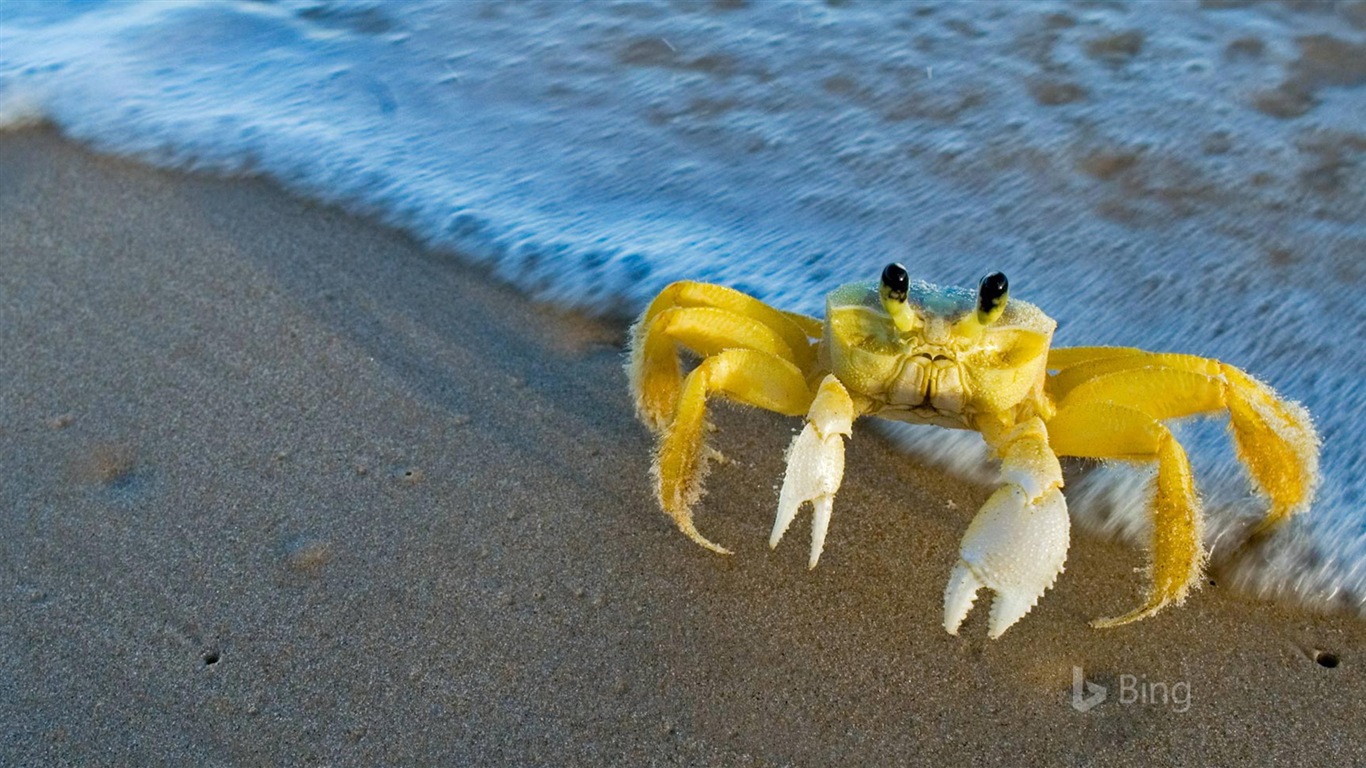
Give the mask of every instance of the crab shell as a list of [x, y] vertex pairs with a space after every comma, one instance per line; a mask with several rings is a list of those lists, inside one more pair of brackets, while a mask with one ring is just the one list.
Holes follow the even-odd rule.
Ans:
[[1048, 349], [1057, 323], [1032, 304], [1012, 298], [995, 321], [984, 325], [977, 316], [978, 293], [969, 290], [914, 281], [909, 284], [904, 304], [916, 322], [906, 331], [899, 329], [885, 306], [875, 282], [845, 285], [827, 294], [825, 331], [821, 352], [822, 363], [852, 392], [868, 397], [875, 405], [872, 414], [891, 419], [976, 430], [978, 417], [1010, 412], [1018, 422], [1024, 411], [1045, 412], [1050, 408], [1043, 394]]

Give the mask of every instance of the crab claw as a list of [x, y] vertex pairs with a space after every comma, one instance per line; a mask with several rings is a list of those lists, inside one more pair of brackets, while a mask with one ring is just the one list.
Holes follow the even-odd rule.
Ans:
[[834, 497], [842, 480], [844, 469], [844, 437], [851, 433], [854, 408], [848, 393], [834, 376], [827, 376], [812, 403], [804, 428], [793, 440], [787, 452], [787, 467], [780, 495], [778, 509], [769, 542], [770, 548], [775, 548], [805, 502], [811, 502], [814, 508], [809, 568], [815, 567], [822, 552], [831, 516]]
[[843, 436], [837, 433], [822, 438], [813, 424], [807, 424], [789, 447], [787, 470], [780, 494], [777, 514], [769, 541], [770, 548], [775, 548], [796, 516], [802, 504], [809, 501], [813, 504], [812, 536], [808, 567], [814, 569], [822, 552], [832, 512], [833, 500], [841, 482], [844, 469], [844, 453]]
[[1063, 569], [1069, 544], [1069, 519], [1063, 496], [1057, 488], [1050, 488], [1032, 502], [1019, 485], [1002, 486], [987, 501], [968, 528], [960, 549], [960, 559], [953, 569], [945, 593], [944, 629], [954, 635], [974, 605], [978, 591], [984, 587], [995, 592], [988, 627], [989, 638], [995, 639], [1030, 611]]

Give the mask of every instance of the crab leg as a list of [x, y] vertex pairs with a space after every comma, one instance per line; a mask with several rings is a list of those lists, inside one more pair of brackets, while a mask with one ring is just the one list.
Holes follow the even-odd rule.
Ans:
[[1048, 350], [1048, 370], [1061, 370], [1081, 364], [1107, 359], [1130, 357], [1153, 354], [1137, 348], [1097, 346], [1093, 347], [1055, 347]]
[[730, 552], [700, 535], [693, 522], [691, 507], [701, 495], [707, 460], [714, 453], [705, 445], [707, 397], [717, 392], [737, 401], [790, 416], [805, 414], [813, 397], [800, 370], [792, 363], [773, 354], [749, 349], [728, 349], [706, 359], [685, 378], [673, 418], [662, 433], [653, 469], [660, 504], [683, 532], [701, 546], [726, 555]]
[[1318, 479], [1317, 467], [1319, 440], [1306, 410], [1297, 403], [1281, 400], [1271, 388], [1238, 368], [1219, 361], [1187, 355], [1146, 353], [1140, 350], [1101, 347], [1056, 350], [1050, 354], [1049, 366], [1061, 370], [1047, 381], [1048, 392], [1059, 401], [1059, 409], [1086, 402], [1107, 402], [1129, 406], [1159, 420], [1228, 409], [1231, 431], [1240, 459], [1248, 468], [1253, 484], [1270, 500], [1270, 508], [1258, 531], [1264, 531], [1311, 505]]
[[834, 375], [826, 375], [807, 414], [805, 427], [793, 440], [787, 452], [787, 467], [776, 516], [769, 542], [770, 548], [775, 548], [805, 502], [813, 504], [812, 537], [808, 568], [815, 568], [822, 552], [831, 516], [833, 500], [841, 482], [844, 470], [844, 438], [852, 434], [852, 424], [857, 412], [849, 393]]
[[642, 316], [637, 328], [642, 328], [659, 313], [674, 307], [711, 307], [753, 318], [775, 330], [794, 350], [809, 348], [809, 338], [819, 337], [822, 332], [822, 323], [814, 318], [778, 310], [742, 292], [720, 285], [690, 281], [680, 281], [671, 284], [658, 294]]
[[631, 353], [627, 368], [639, 418], [657, 432], [663, 430], [672, 416], [682, 386], [683, 376], [676, 348], [680, 345], [700, 356], [712, 355], [729, 348], [746, 348], [769, 353], [786, 360], [809, 374], [815, 366], [815, 356], [810, 337], [821, 335], [820, 324], [816, 319], [777, 310], [752, 297], [724, 286], [685, 281], [671, 284], [658, 295], [631, 330]]
[[1063, 482], [1061, 470], [1042, 420], [1036, 417], [1013, 427], [986, 424], [981, 432], [1002, 458], [1002, 485], [985, 503], [968, 528], [961, 545], [959, 561], [953, 569], [945, 593], [944, 629], [955, 635], [974, 604], [978, 591], [985, 586], [995, 593], [987, 630], [993, 640], [1030, 611], [1063, 569], [1070, 539], [1070, 523], [1061, 490]]
[[1201, 541], [1202, 515], [1190, 467], [1184, 451], [1168, 430], [1149, 414], [1135, 408], [1109, 402], [1086, 402], [1062, 408], [1048, 424], [1053, 444], [1059, 455], [1099, 458], [1156, 460], [1158, 464], [1155, 495], [1152, 504], [1153, 526], [1151, 552], [1150, 584], [1147, 598], [1142, 606], [1120, 617], [1097, 620], [1091, 623], [1097, 627], [1113, 627], [1146, 618], [1169, 604], [1182, 602], [1202, 572], [1205, 556]]
[[655, 315], [633, 349], [629, 370], [639, 418], [657, 432], [664, 428], [673, 415], [683, 382], [677, 347], [681, 345], [701, 357], [715, 355], [727, 349], [749, 349], [769, 354], [797, 365], [796, 356], [784, 339], [766, 325], [752, 318], [725, 310], [707, 307], [673, 307]]

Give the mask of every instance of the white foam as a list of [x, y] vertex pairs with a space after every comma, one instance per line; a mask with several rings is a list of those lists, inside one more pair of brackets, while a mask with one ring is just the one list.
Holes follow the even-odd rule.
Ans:
[[[0, 25], [0, 127], [46, 119], [95, 148], [189, 169], [266, 174], [302, 194], [375, 214], [432, 244], [481, 260], [505, 278], [537, 273], [555, 278], [530, 281], [557, 301], [605, 312], [637, 309], [666, 282], [685, 277], [733, 284], [790, 309], [818, 313], [824, 291], [844, 281], [871, 279], [893, 258], [932, 282], [970, 284], [990, 269], [1009, 273], [1014, 294], [1040, 305], [1060, 321], [1059, 344], [1131, 344], [1219, 357], [1247, 369], [1311, 408], [1324, 438], [1321, 500], [1237, 580], [1250, 589], [1366, 612], [1366, 463], [1354, 432], [1366, 419], [1363, 253], [1366, 247], [1362, 74], [1363, 32], [1332, 10], [1155, 3], [827, 3], [795, 1], [751, 3], [142, 2], [97, 4], [7, 3]], [[1254, 511], [1220, 430], [1192, 430], [1190, 448], [1216, 521]], [[1082, 521], [1135, 520], [1133, 489], [1108, 517], [1098, 494], [1072, 487], [1073, 508]]]

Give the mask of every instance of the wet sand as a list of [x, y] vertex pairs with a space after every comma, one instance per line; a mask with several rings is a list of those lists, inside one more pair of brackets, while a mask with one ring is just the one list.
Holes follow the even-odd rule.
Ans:
[[[1211, 582], [1182, 607], [1131, 627], [1097, 632], [1085, 623], [1139, 601], [1141, 552], [1076, 535], [1065, 575], [1034, 611], [998, 641], [987, 641], [981, 605], [957, 638], [940, 628], [942, 592], [961, 532], [990, 491], [917, 466], [868, 430], [858, 431], [821, 567], [807, 572], [804, 520], [775, 553], [765, 546], [792, 421], [736, 408], [718, 408], [716, 444], [730, 460], [713, 470], [699, 520], [703, 531], [738, 554], [719, 558], [687, 542], [656, 509], [648, 484], [650, 437], [632, 416], [621, 366], [624, 325], [536, 305], [477, 271], [370, 221], [291, 197], [266, 182], [180, 176], [92, 155], [46, 130], [0, 135], [0, 495], [0, 763], [10, 765], [731, 764], [1359, 764], [1366, 761], [1366, 623], [1243, 599]], [[1071, 706], [1074, 666], [1109, 695], [1087, 713]], [[1168, 689], [1166, 704], [1128, 698]], [[527, 280], [554, 281], [553, 264]]]

